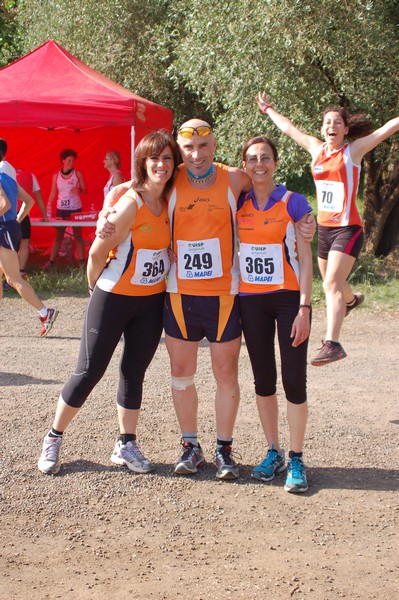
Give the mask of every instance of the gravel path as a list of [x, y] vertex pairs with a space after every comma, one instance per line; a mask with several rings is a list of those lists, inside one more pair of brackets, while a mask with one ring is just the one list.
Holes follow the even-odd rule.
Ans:
[[[62, 470], [58, 476], [43, 476], [36, 467], [43, 436], [50, 426], [59, 390], [75, 365], [86, 298], [60, 297], [51, 302], [62, 311], [49, 339], [37, 338], [39, 326], [33, 311], [17, 298], [5, 298], [0, 307], [1, 370], [0, 375], [1, 462], [0, 481], [0, 547], [1, 599], [136, 600], [237, 600], [275, 600], [297, 598], [332, 600], [339, 598], [389, 600], [397, 597], [399, 572], [398, 440], [399, 422], [398, 398], [399, 312], [372, 312], [363, 306], [346, 319], [342, 339], [348, 358], [336, 364], [308, 370], [310, 414], [305, 454], [309, 475], [310, 492], [296, 497], [283, 491], [284, 475], [267, 485], [250, 479], [251, 466], [263, 458], [265, 447], [255, 408], [251, 370], [244, 343], [240, 359], [241, 404], [235, 434], [235, 448], [241, 455], [241, 478], [236, 482], [217, 482], [213, 465], [209, 462], [195, 478], [173, 476], [173, 463], [178, 458], [180, 437], [171, 401], [168, 358], [163, 338], [148, 373], [138, 439], [143, 449], [156, 466], [155, 474], [137, 475], [112, 465], [109, 460], [117, 432], [115, 401], [119, 348], [106, 374], [65, 436]], [[214, 385], [206, 343], [201, 348], [196, 381], [200, 397], [200, 439], [210, 462], [215, 437], [213, 405]], [[324, 311], [315, 310], [309, 355], [313, 355], [323, 334]], [[280, 389], [281, 421], [284, 442], [287, 438], [285, 407]]]

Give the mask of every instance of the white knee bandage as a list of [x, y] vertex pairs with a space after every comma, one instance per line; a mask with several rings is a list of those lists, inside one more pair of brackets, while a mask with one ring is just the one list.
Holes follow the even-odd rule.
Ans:
[[190, 376], [182, 377], [176, 377], [172, 376], [171, 378], [172, 384], [172, 388], [177, 391], [183, 391], [187, 389], [189, 387], [194, 384], [194, 375]]

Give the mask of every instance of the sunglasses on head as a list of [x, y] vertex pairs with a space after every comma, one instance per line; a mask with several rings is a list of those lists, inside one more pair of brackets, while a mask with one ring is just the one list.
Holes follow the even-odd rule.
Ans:
[[207, 136], [211, 134], [212, 132], [212, 128], [207, 125], [203, 125], [205, 126], [194, 127], [190, 127], [186, 126], [182, 127], [178, 130], [178, 135], [182, 137], [189, 138], [196, 134], [200, 136]]

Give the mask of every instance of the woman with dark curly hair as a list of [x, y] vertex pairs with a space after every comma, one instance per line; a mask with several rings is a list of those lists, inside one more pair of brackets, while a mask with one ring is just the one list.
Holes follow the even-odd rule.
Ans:
[[339, 341], [340, 333], [345, 316], [354, 308], [364, 301], [363, 293], [353, 293], [347, 280], [364, 243], [363, 223], [356, 204], [362, 160], [364, 155], [390, 136], [399, 130], [399, 117], [393, 118], [380, 128], [373, 130], [373, 124], [363, 115], [355, 115], [351, 117], [343, 107], [328, 107], [324, 109], [321, 130], [324, 141], [300, 131], [290, 120], [277, 112], [273, 107], [270, 97], [264, 93], [259, 93], [256, 99], [261, 112], [268, 115], [278, 128], [311, 154], [312, 160], [311, 167], [316, 189], [318, 212], [318, 261], [326, 297], [327, 315], [327, 327], [326, 334], [318, 353], [312, 360], [312, 365], [321, 366], [345, 358], [346, 354]]

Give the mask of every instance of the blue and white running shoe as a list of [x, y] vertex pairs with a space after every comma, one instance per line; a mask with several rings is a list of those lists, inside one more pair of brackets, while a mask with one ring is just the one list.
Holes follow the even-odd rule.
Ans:
[[251, 475], [255, 479], [267, 482], [273, 480], [276, 473], [280, 473], [286, 469], [285, 458], [285, 454], [283, 450], [279, 453], [275, 448], [273, 443], [269, 449], [263, 462], [253, 468]]
[[288, 461], [286, 482], [284, 487], [285, 491], [292, 493], [302, 493], [308, 491], [308, 484], [306, 474], [306, 467], [301, 458], [299, 457], [294, 457]]

